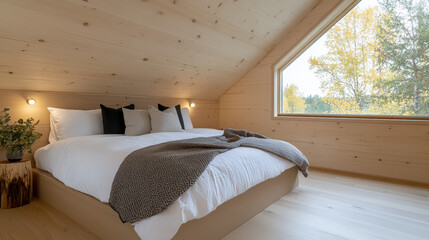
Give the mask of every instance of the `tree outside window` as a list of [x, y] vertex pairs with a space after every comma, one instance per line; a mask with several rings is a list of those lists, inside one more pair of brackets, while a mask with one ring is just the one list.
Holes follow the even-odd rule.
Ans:
[[364, 0], [347, 14], [297, 59], [282, 70], [283, 88], [281, 106], [281, 113], [336, 114], [394, 115], [407, 116], [429, 116], [429, 2], [424, 0]]

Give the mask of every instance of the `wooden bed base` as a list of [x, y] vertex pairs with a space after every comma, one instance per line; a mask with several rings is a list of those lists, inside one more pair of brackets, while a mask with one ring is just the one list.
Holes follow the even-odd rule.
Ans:
[[[220, 239], [280, 198], [294, 189], [298, 184], [298, 171], [297, 167], [292, 167], [284, 172], [279, 176], [261, 183], [253, 187], [244, 193], [224, 203], [215, 210], [203, 218], [190, 221], [182, 225], [173, 240], [198, 240], [203, 239], [208, 240], [212, 240]], [[97, 199], [68, 187], [53, 177], [51, 174], [39, 169], [33, 169], [34, 177], [34, 192], [39, 198], [73, 219], [97, 236], [105, 240], [125, 239], [130, 240], [139, 239], [131, 224], [123, 224], [120, 220], [117, 213], [107, 204], [101, 202]]]

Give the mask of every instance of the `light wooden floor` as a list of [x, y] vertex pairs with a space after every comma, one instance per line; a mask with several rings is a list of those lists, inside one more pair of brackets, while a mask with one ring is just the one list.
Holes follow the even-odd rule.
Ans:
[[[309, 178], [301, 178], [299, 187], [225, 237], [223, 240], [265, 240], [340, 239], [381, 239], [396, 240], [429, 239], [429, 189], [401, 185], [364, 179], [342, 176], [329, 173], [312, 171]], [[97, 239], [86, 230], [42, 201], [36, 199], [31, 204], [21, 208], [8, 210], [0, 209], [0, 240], [19, 239], [86, 239], [90, 240]]]
[[321, 172], [312, 171], [309, 178], [300, 178], [300, 186], [228, 235], [222, 240], [253, 240], [267, 239], [271, 240], [302, 239], [308, 240], [315, 239], [346, 239], [367, 240], [371, 239], [402, 240], [411, 240], [416, 239], [429, 240], [429, 189], [413, 187], [357, 178], [348, 177]]
[[87, 230], [46, 203], [38, 199], [33, 199], [33, 201], [28, 205], [19, 208], [9, 209], [0, 209], [0, 240], [75, 240], [99, 240]]

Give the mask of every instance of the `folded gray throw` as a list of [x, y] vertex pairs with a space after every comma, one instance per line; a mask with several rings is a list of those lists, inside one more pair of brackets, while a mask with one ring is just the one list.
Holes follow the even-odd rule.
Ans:
[[284, 141], [269, 139], [261, 135], [243, 130], [231, 129], [224, 129], [224, 136], [212, 137], [204, 137], [168, 142], [136, 150], [126, 157], [115, 176], [110, 194], [109, 205], [118, 212], [122, 222], [136, 222], [160, 213], [166, 209], [193, 185], [209, 164], [217, 155], [237, 147], [251, 147], [264, 150], [282, 157], [296, 164], [302, 173], [307, 177], [308, 160], [296, 147]]

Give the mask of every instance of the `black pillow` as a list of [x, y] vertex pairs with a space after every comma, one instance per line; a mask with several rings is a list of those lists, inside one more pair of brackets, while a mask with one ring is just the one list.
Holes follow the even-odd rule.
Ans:
[[[121, 108], [116, 109], [107, 107], [100, 103], [100, 107], [102, 112], [103, 126], [104, 134], [124, 134], [125, 132], [125, 124], [123, 112]], [[122, 107], [133, 110], [135, 108], [134, 104], [131, 104], [127, 106]]]
[[[179, 121], [183, 130], [185, 129], [184, 125], [183, 116], [182, 118], [181, 108], [180, 104], [178, 105], [176, 105], [175, 108], [176, 109]], [[161, 105], [162, 104], [158, 104], [158, 109], [161, 111], [163, 111], [169, 108], [169, 107]]]

